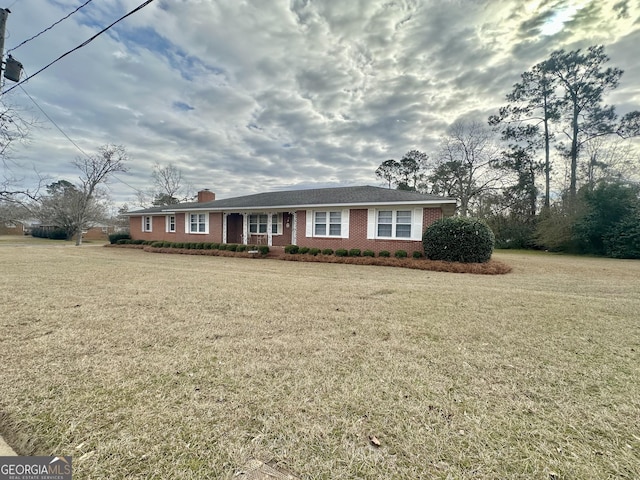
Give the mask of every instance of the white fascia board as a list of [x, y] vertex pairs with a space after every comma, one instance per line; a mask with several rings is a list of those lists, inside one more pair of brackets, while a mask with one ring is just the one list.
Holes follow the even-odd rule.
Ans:
[[174, 214], [177, 212], [173, 210], [162, 210], [164, 211], [152, 212], [127, 212], [122, 214], [122, 216], [130, 216], [128, 217], [135, 216], [162, 216]]
[[213, 208], [215, 207], [199, 208], [176, 209], [175, 212], [190, 211], [239, 211], [261, 211], [278, 210], [285, 211], [327, 208], [374, 208], [384, 206], [392, 206], [437, 207], [446, 204], [458, 204], [454, 198], [453, 200], [437, 200], [418, 202], [413, 201], [397, 202], [379, 202], [373, 203], [369, 202], [363, 203], [341, 203], [319, 204], [289, 205], [260, 206], [244, 207], [225, 207]]

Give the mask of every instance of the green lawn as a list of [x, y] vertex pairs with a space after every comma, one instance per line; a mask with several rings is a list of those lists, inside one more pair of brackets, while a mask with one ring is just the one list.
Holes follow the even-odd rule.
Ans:
[[145, 253], [139, 250], [42, 244], [22, 247], [0, 242], [1, 287], [0, 340], [0, 433], [21, 454], [73, 454], [74, 478], [232, 478], [250, 458], [275, 462], [303, 478], [323, 479], [384, 478], [543, 479], [640, 478], [640, 262], [554, 255], [499, 252], [495, 257], [515, 267], [511, 274], [490, 276], [446, 273], [383, 267]]

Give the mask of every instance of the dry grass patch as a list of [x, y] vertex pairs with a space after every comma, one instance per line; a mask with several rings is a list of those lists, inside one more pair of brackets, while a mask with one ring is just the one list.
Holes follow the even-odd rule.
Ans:
[[639, 360], [640, 262], [541, 255], [496, 254], [515, 269], [509, 276], [474, 276], [384, 267], [175, 255], [150, 255], [135, 249], [0, 247], [1, 290], [0, 345], [3, 385], [0, 391], [0, 432], [20, 454], [73, 454], [77, 478], [230, 478], [253, 458], [284, 468], [303, 478], [481, 478], [636, 478], [640, 476], [640, 364]]

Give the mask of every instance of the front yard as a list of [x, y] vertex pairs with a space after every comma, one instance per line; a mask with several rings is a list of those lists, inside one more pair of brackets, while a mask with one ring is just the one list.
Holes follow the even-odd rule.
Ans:
[[218, 257], [149, 254], [138, 250], [58, 245], [11, 246], [0, 243], [1, 286], [0, 341], [0, 432], [19, 454], [73, 454], [74, 478], [232, 478], [251, 458], [275, 462], [302, 478], [477, 478], [640, 478], [640, 262], [537, 254], [499, 253], [494, 256], [515, 267], [508, 275], [479, 276], [383, 267]]

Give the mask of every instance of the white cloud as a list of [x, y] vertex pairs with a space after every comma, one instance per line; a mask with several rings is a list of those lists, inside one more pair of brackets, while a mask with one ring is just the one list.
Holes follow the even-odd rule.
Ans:
[[[120, 177], [138, 190], [148, 188], [152, 164], [174, 162], [196, 188], [209, 187], [220, 198], [299, 185], [352, 184], [377, 184], [374, 169], [387, 158], [398, 158], [411, 148], [433, 153], [448, 124], [463, 116], [485, 116], [498, 108], [521, 73], [558, 48], [573, 49], [604, 42], [613, 64], [627, 71], [613, 97], [622, 112], [638, 108], [640, 61], [634, 51], [640, 33], [638, 3], [613, 1], [573, 2], [569, 0], [483, 2], [472, 0], [429, 1], [395, 0], [258, 2], [254, 1], [157, 0], [25, 84], [25, 88], [67, 134], [88, 153], [105, 143], [125, 144], [131, 155], [130, 172]], [[30, 74], [88, 38], [138, 4], [132, 1], [111, 0], [91, 3], [52, 30], [13, 52]], [[15, 156], [27, 170], [32, 165], [52, 177], [73, 179], [75, 173], [69, 162], [81, 153], [44, 119], [46, 127], [33, 130], [30, 143], [15, 151]], [[5, 46], [9, 47], [47, 27], [80, 5], [80, 1], [21, 0], [12, 7]], [[117, 202], [132, 201], [136, 191], [115, 181], [110, 188]], [[6, 96], [26, 108], [31, 102], [18, 88]]]

